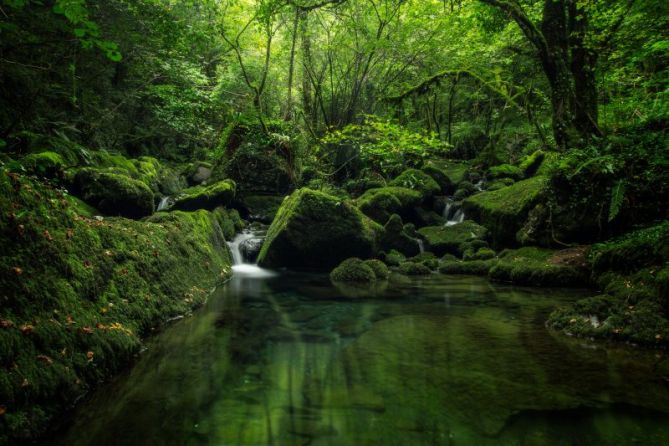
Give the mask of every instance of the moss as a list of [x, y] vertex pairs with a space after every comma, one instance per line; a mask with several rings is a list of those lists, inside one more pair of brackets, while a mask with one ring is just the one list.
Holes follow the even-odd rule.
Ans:
[[68, 202], [71, 209], [77, 213], [82, 216], [90, 218], [101, 213], [99, 211], [82, 200], [74, 196], [67, 194], [63, 195]]
[[392, 250], [396, 250], [407, 256], [412, 256], [419, 253], [419, 247], [414, 237], [405, 230], [401, 217], [396, 214], [392, 214], [386, 223], [380, 236], [378, 241], [380, 249], [387, 251]]
[[428, 174], [418, 169], [406, 169], [389, 183], [390, 186], [402, 187], [418, 191], [424, 197], [425, 197], [440, 193], [441, 189], [440, 185]]
[[420, 263], [416, 263], [408, 261], [400, 264], [399, 269], [400, 273], [411, 276], [412, 275], [427, 275], [431, 274], [430, 268]]
[[463, 256], [463, 260], [487, 260], [492, 259], [496, 256], [495, 251], [487, 247], [482, 247], [477, 250], [470, 248], [469, 250], [465, 250]]
[[464, 222], [451, 226], [434, 226], [421, 228], [417, 231], [425, 240], [427, 244], [425, 248], [439, 256], [448, 253], [460, 256], [463, 254], [462, 244], [476, 239], [484, 239], [487, 234], [487, 230], [483, 227], [471, 221]]
[[588, 270], [577, 266], [557, 263], [554, 259], [558, 251], [533, 247], [526, 247], [515, 250], [507, 250], [499, 254], [499, 261], [489, 270], [489, 276], [492, 280], [512, 283], [521, 285], [567, 287], [579, 287], [586, 286], [588, 282]]
[[485, 260], [480, 260], [460, 261], [456, 259], [449, 259], [440, 263], [439, 268], [439, 272], [445, 274], [455, 274], [474, 275], [487, 276], [490, 270], [497, 262], [495, 259]]
[[508, 246], [516, 244], [516, 234], [520, 229], [527, 218], [530, 211], [543, 197], [547, 181], [544, 177], [535, 177], [530, 179], [518, 182], [511, 186], [494, 191], [479, 193], [468, 198], [463, 203], [463, 208], [466, 216], [478, 222], [489, 229], [493, 246]]
[[513, 179], [509, 178], [503, 178], [496, 180], [492, 181], [487, 184], [486, 191], [495, 191], [512, 185], [516, 182]]
[[356, 200], [356, 204], [363, 213], [378, 223], [385, 224], [392, 214], [398, 214], [406, 218], [415, 206], [419, 205], [422, 199], [421, 193], [408, 188], [400, 187], [382, 187], [368, 190], [360, 197]]
[[0, 291], [0, 400], [8, 411], [2, 421], [4, 432], [15, 444], [25, 442], [42, 433], [49, 419], [59, 415], [85, 393], [129, 364], [142, 346], [142, 337], [174, 316], [187, 313], [204, 301], [212, 285], [230, 276], [230, 258], [222, 231], [216, 219], [208, 212], [156, 214], [148, 221], [136, 221], [120, 218], [90, 219], [81, 216], [61, 191], [22, 176], [9, 176], [1, 170], [0, 180]]
[[445, 195], [451, 195], [454, 191], [454, 184], [446, 173], [442, 169], [431, 163], [427, 163], [421, 170], [428, 175], [438, 184], [440, 188], [440, 192]]
[[258, 259], [260, 265], [270, 267], [282, 266], [295, 267], [330, 268], [349, 257], [369, 258], [373, 256], [376, 250], [376, 240], [382, 230], [381, 226], [369, 219], [358, 209], [349, 202], [323, 193], [304, 188], [296, 191], [284, 201], [269, 229]]
[[400, 252], [396, 250], [392, 250], [383, 256], [383, 261], [389, 266], [398, 266], [406, 260], [406, 256]]
[[469, 181], [463, 181], [458, 184], [457, 189], [453, 197], [454, 201], [459, 201], [463, 200], [468, 197], [477, 192], [476, 187]]
[[539, 170], [546, 156], [545, 152], [541, 150], [537, 150], [531, 154], [527, 156], [520, 162], [519, 167], [522, 171], [525, 178], [533, 177]]
[[33, 153], [26, 156], [20, 161], [22, 165], [27, 172], [43, 177], [50, 178], [56, 178], [62, 176], [66, 164], [62, 157], [58, 153], [47, 151], [48, 152]]
[[425, 266], [431, 270], [437, 270], [439, 265], [439, 261], [434, 253], [428, 252], [423, 252], [407, 260], [410, 262], [419, 263]]
[[116, 215], [131, 218], [139, 218], [152, 214], [154, 209], [154, 195], [147, 185], [122, 174], [94, 168], [81, 168], [75, 176], [75, 191], [85, 202], [107, 215]]
[[231, 204], [235, 197], [236, 191], [236, 184], [232, 179], [220, 181], [208, 186], [197, 186], [183, 190], [176, 199], [172, 209], [179, 210], [191, 210], [203, 209], [212, 210], [220, 206], [227, 206]]
[[468, 163], [460, 161], [446, 160], [430, 160], [425, 164], [428, 166], [433, 166], [437, 168], [441, 171], [455, 184], [456, 184], [464, 180], [467, 173], [470, 167]]
[[504, 178], [508, 178], [512, 179], [516, 181], [520, 180], [524, 178], [524, 173], [522, 169], [516, 166], [508, 164], [503, 164], [489, 168], [487, 174], [487, 179], [494, 180]]
[[377, 280], [383, 280], [388, 279], [390, 273], [387, 266], [381, 260], [375, 259], [370, 259], [363, 262], [374, 271], [375, 276]]
[[376, 280], [376, 276], [372, 267], [359, 258], [350, 258], [343, 261], [335, 268], [330, 272], [330, 279], [334, 282], [372, 283]]
[[232, 240], [237, 233], [244, 229], [245, 225], [244, 221], [241, 218], [238, 211], [234, 209], [228, 209], [221, 207], [214, 210], [213, 214], [221, 228], [226, 239], [227, 240]]

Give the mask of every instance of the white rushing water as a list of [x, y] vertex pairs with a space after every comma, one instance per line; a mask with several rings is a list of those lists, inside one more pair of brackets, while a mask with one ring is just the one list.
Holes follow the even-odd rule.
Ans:
[[234, 274], [256, 278], [269, 277], [276, 276], [275, 272], [260, 267], [255, 263], [251, 263], [247, 262], [242, 253], [242, 243], [251, 239], [256, 239], [260, 237], [259, 233], [252, 230], [245, 230], [242, 232], [237, 234], [232, 241], [228, 242], [229, 247], [232, 255], [233, 263], [232, 269]]
[[157, 208], [157, 212], [167, 209], [169, 207], [174, 204], [174, 200], [173, 198], [169, 196], [164, 196], [166, 197], [162, 197], [159, 203]]
[[444, 219], [446, 219], [445, 226], [452, 226], [461, 223], [465, 220], [465, 215], [463, 209], [458, 209], [453, 212], [453, 208], [455, 207], [454, 202], [449, 198], [446, 203], [443, 214]]

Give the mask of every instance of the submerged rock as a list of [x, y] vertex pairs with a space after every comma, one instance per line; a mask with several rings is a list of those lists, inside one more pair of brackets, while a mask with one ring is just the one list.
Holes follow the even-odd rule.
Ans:
[[82, 168], [77, 173], [75, 177], [75, 192], [88, 204], [108, 215], [116, 215], [131, 218], [141, 218], [152, 214], [154, 210], [154, 196], [152, 190], [144, 183], [110, 169]]
[[249, 263], [254, 263], [257, 258], [262, 246], [264, 241], [264, 237], [254, 237], [245, 240], [241, 242], [239, 246], [240, 252], [244, 260]]
[[258, 261], [261, 266], [273, 267], [284, 266], [290, 267], [331, 268], [347, 257], [371, 257], [376, 249], [376, 239], [382, 228], [367, 217], [348, 201], [344, 201], [324, 193], [304, 188], [296, 191], [284, 201], [268, 231], [267, 237], [262, 247]]

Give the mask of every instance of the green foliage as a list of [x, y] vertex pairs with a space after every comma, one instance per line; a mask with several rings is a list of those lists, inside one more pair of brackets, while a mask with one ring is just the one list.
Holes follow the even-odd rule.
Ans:
[[320, 141], [323, 146], [336, 148], [340, 146], [351, 145], [358, 151], [360, 160], [366, 167], [387, 177], [395, 175], [407, 167], [420, 167], [425, 160], [432, 158], [444, 158], [451, 148], [433, 134], [424, 134], [412, 132], [397, 124], [374, 116], [366, 116], [362, 124], [350, 124], [340, 130], [335, 130], [326, 134]]

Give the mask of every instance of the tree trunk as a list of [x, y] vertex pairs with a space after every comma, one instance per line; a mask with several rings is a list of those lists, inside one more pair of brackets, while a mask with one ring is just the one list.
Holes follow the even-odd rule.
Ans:
[[284, 120], [289, 121], [293, 120], [293, 89], [295, 57], [298, 30], [298, 26], [300, 21], [300, 11], [296, 7], [293, 27], [292, 42], [291, 47], [289, 67], [288, 77], [287, 96], [286, 107], [284, 113]]

